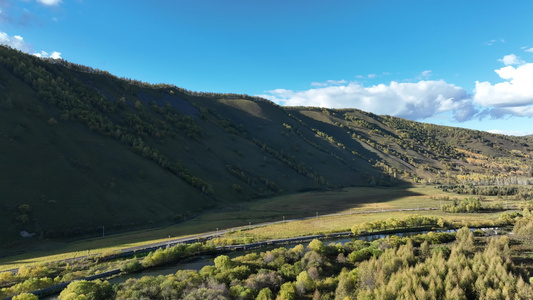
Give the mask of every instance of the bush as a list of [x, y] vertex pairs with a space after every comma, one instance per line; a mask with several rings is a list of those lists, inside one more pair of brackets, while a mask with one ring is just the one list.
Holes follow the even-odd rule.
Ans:
[[444, 258], [446, 258], [450, 256], [451, 250], [446, 246], [436, 246], [431, 250], [433, 254], [434, 253], [442, 253]]
[[349, 254], [348, 257], [347, 257], [350, 262], [354, 263], [363, 261], [369, 259], [371, 256], [372, 258], [372, 252], [368, 247], [360, 250], [354, 251]]
[[278, 299], [283, 300], [292, 300], [296, 298], [296, 292], [294, 286], [295, 285], [291, 282], [287, 282], [283, 284], [282, 284], [280, 288], [280, 289], [277, 300]]
[[138, 260], [136, 256], [135, 258], [130, 261], [123, 264], [121, 268], [121, 271], [127, 273], [133, 273], [139, 271], [144, 268], [143, 267], [142, 265]]
[[23, 293], [13, 297], [12, 300], [38, 300], [39, 298], [39, 297], [33, 294], [27, 293]]
[[256, 300], [270, 300], [274, 299], [274, 297], [272, 291], [268, 288], [263, 288], [258, 294], [256, 298]]
[[92, 281], [81, 280], [79, 281], [75, 281], [69, 284], [66, 289], [61, 292], [58, 298], [60, 300], [75, 300], [79, 299], [96, 300], [104, 300], [111, 299], [115, 293], [112, 286], [109, 282], [105, 281], [98, 280]]

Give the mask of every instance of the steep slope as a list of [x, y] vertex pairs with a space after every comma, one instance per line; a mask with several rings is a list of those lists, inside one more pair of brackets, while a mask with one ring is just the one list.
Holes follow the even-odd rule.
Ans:
[[[1, 72], [0, 79], [5, 88], [0, 91], [0, 97], [3, 101], [0, 110], [0, 225], [3, 229], [1, 238], [20, 238], [18, 230], [37, 231], [47, 237], [67, 237], [88, 233], [101, 232], [104, 225], [110, 230], [180, 220], [183, 216], [214, 205], [214, 201], [208, 197], [198, 193], [196, 189], [155, 164], [130, 150], [127, 146], [93, 132], [79, 122], [62, 119], [58, 109], [42, 104], [35, 93], [16, 78]], [[29, 205], [29, 209], [18, 209], [23, 204]]]
[[[0, 221], [6, 230], [0, 235], [9, 241], [20, 237], [19, 231], [35, 232], [44, 238], [67, 237], [100, 232], [103, 225], [109, 231], [175, 222], [214, 207], [233, 207], [241, 201], [310, 189], [321, 189], [347, 185], [368, 185], [367, 174], [376, 176], [381, 172], [364, 162], [366, 173], [352, 171], [328, 153], [307, 145], [305, 140], [295, 140], [286, 127], [287, 123], [297, 125], [283, 109], [270, 102], [197, 95], [169, 86], [150, 86], [137, 82], [118, 79], [106, 73], [62, 62], [43, 60], [1, 47], [2, 61], [0, 65], [0, 135], [4, 140], [0, 145], [2, 169]], [[313, 133], [308, 130], [306, 139], [313, 139]], [[326, 168], [335, 168], [336, 172], [327, 172]], [[297, 149], [299, 142], [303, 149]]]
[[378, 116], [356, 110], [335, 110], [299, 107], [280, 107], [269, 101], [243, 95], [212, 94], [192, 92], [169, 85], [151, 85], [136, 81], [117, 78], [106, 72], [61, 61], [40, 59], [0, 46], [0, 178], [0, 226], [7, 229], [0, 234], [0, 241], [18, 241], [22, 230], [36, 233], [44, 238], [59, 238], [98, 233], [104, 225], [107, 231], [151, 226], [176, 222], [210, 209], [235, 207], [242, 201], [314, 189], [325, 189], [363, 185], [387, 185], [411, 182], [460, 182], [479, 183], [504, 177], [527, 183], [532, 174], [532, 139], [508, 137], [475, 131], [424, 124], [387, 116]]

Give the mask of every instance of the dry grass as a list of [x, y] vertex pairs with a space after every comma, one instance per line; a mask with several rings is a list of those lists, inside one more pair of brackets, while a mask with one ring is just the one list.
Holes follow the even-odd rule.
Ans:
[[498, 217], [498, 213], [455, 214], [451, 214], [436, 210], [437, 211], [399, 212], [383, 212], [364, 214], [354, 214], [335, 216], [328, 216], [266, 226], [252, 229], [247, 231], [246, 235], [259, 240], [270, 239], [275, 239], [322, 233], [345, 231], [349, 231], [353, 225], [376, 220], [385, 220], [391, 218], [399, 219], [412, 214], [417, 214], [440, 217], [451, 223], [462, 224], [472, 224], [483, 221], [495, 221]]

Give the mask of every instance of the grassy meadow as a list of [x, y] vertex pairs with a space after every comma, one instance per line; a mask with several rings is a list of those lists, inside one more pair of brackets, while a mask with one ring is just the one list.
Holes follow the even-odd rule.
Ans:
[[[413, 212], [407, 211], [386, 211], [392, 209], [415, 208], [437, 208], [448, 201], [445, 197], [462, 199], [466, 196], [443, 192], [433, 186], [418, 185], [404, 188], [399, 187], [379, 188], [366, 187], [348, 188], [336, 191], [318, 192], [309, 192], [277, 197], [249, 202], [237, 207], [228, 207], [226, 211], [218, 211], [206, 214], [179, 224], [155, 229], [137, 231], [103, 237], [67, 242], [59, 242], [45, 241], [33, 250], [0, 259], [0, 271], [16, 268], [28, 264], [36, 264], [87, 255], [87, 249], [92, 253], [109, 253], [124, 248], [143, 245], [167, 240], [169, 235], [173, 238], [195, 234], [231, 228], [236, 228], [234, 232], [226, 234], [225, 238], [238, 240], [243, 237], [253, 240], [271, 239], [350, 230], [353, 225], [374, 220], [393, 218], [400, 218], [407, 215], [417, 213], [424, 215], [443, 217], [448, 221], [458, 223], [497, 219], [499, 213], [450, 214], [438, 210]], [[285, 216], [285, 220], [312, 217], [307, 219], [249, 228], [248, 225], [274, 221], [281, 221]], [[484, 202], [503, 201], [493, 197], [488, 197]], [[333, 213], [347, 213], [349, 214], [328, 216]], [[363, 211], [376, 211], [372, 213], [355, 213]], [[509, 201], [510, 206], [515, 202]]]

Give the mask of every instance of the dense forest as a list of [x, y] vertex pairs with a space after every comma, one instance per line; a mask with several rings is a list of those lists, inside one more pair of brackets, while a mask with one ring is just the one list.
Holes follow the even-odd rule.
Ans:
[[235, 209], [244, 201], [311, 190], [329, 190], [352, 186], [384, 186], [414, 183], [434, 183], [466, 187], [462, 193], [482, 195], [489, 185], [507, 186], [496, 193], [521, 197], [532, 194], [524, 185], [532, 184], [533, 166], [533, 138], [515, 137], [415, 122], [390, 116], [379, 116], [354, 109], [343, 110], [308, 107], [281, 107], [264, 99], [243, 95], [194, 92], [168, 84], [149, 84], [126, 78], [118, 78], [104, 71], [59, 60], [39, 58], [2, 46], [0, 50], [0, 179], [0, 225], [3, 229], [0, 238], [6, 247], [19, 244], [21, 231], [41, 239], [69, 238], [97, 234], [105, 227], [110, 232], [175, 223], [213, 209]]

